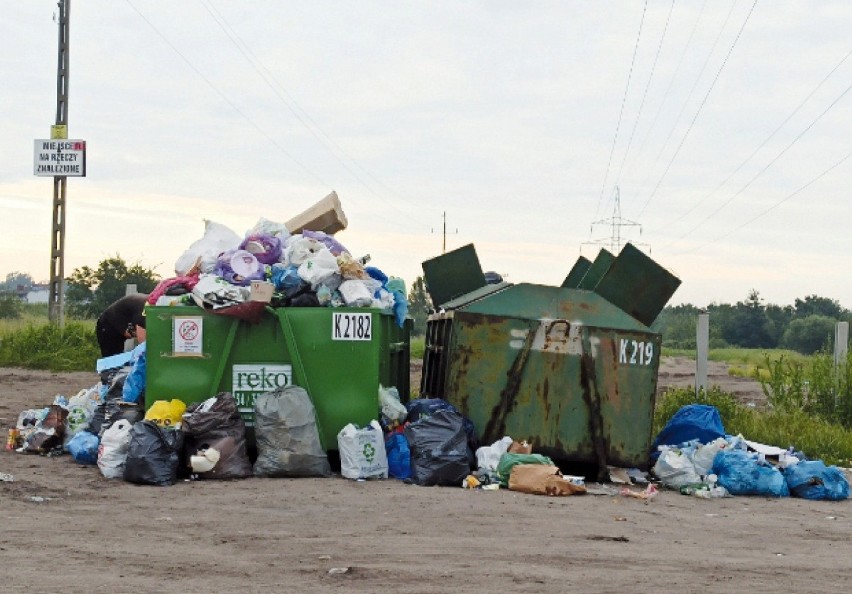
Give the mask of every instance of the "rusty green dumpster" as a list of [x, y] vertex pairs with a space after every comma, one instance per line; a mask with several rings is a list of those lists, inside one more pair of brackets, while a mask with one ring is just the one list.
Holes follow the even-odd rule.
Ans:
[[[428, 318], [421, 396], [445, 398], [473, 421], [480, 441], [487, 445], [506, 435], [532, 443], [535, 452], [545, 454], [562, 464], [579, 463], [595, 465], [601, 473], [607, 465], [647, 468], [660, 354], [661, 337], [648, 328], [681, 282], [629, 243], [616, 258], [607, 253], [583, 270], [588, 279], [572, 280], [573, 287], [505, 283], [476, 289], [435, 306], [438, 312]], [[425, 265], [427, 287], [442, 286], [440, 256]], [[466, 274], [477, 279], [481, 272], [477, 265], [469, 265]], [[445, 286], [441, 295], [454, 295]], [[465, 276], [456, 268], [454, 276]]]

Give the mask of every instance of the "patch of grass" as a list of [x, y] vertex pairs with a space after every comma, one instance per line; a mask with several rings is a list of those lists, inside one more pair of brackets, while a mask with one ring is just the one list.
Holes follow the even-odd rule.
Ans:
[[657, 402], [654, 421], [654, 434], [658, 433], [676, 411], [686, 404], [710, 404], [719, 410], [726, 432], [733, 435], [740, 434], [749, 440], [785, 448], [792, 446], [796, 450], [804, 452], [810, 459], [821, 459], [827, 464], [847, 467], [852, 466], [852, 432], [838, 424], [829, 422], [800, 410], [775, 410], [764, 412], [739, 404], [734, 396], [714, 386], [708, 391], [695, 394], [694, 390], [687, 388], [668, 390]]
[[667, 347], [662, 347], [662, 355], [668, 357], [684, 357], [694, 359], [696, 358], [696, 351], [693, 349], [679, 349]]
[[771, 405], [777, 409], [803, 412], [820, 416], [828, 421], [836, 422], [852, 430], [852, 353], [848, 354], [846, 360], [835, 366], [833, 357], [827, 353], [818, 353], [804, 361], [788, 360], [783, 357], [773, 361], [766, 357], [766, 366], [769, 372], [769, 377], [761, 380], [762, 389]]
[[93, 369], [94, 363], [100, 356], [94, 329], [94, 320], [83, 322], [68, 322], [62, 330], [57, 326], [45, 322], [39, 323], [30, 323], [21, 327], [4, 324], [0, 329], [0, 366], [50, 370], [55, 371], [89, 371]]
[[419, 336], [421, 337], [412, 337], [410, 340], [410, 359], [423, 359], [424, 354], [425, 350], [425, 337]]
[[769, 350], [763, 349], [727, 348], [721, 349], [710, 349], [708, 357], [711, 361], [724, 362], [729, 364], [759, 367], [765, 367], [766, 360], [775, 361], [782, 358], [788, 360], [802, 362], [806, 360], [806, 356], [789, 350], [779, 349], [773, 349]]

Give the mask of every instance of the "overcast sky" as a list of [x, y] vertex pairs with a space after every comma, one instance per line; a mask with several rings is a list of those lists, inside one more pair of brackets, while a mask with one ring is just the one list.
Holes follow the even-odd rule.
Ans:
[[[599, 2], [417, 2], [73, 0], [70, 13], [69, 137], [88, 141], [87, 177], [68, 180], [65, 273], [116, 254], [172, 277], [175, 259], [202, 234], [207, 218], [243, 234], [260, 217], [285, 222], [335, 189], [350, 223], [337, 237], [356, 257], [370, 253], [374, 265], [410, 284], [422, 271], [420, 262], [441, 254], [445, 212], [448, 250], [473, 242], [484, 269], [500, 272], [510, 281], [559, 285], [580, 254], [592, 259], [617, 231], [683, 280], [671, 304], [743, 301], [752, 287], [769, 303], [791, 304], [795, 298], [818, 293], [851, 308], [852, 173], [852, 2], [659, 0]], [[39, 281], [49, 278], [52, 178], [33, 176], [33, 139], [48, 138], [56, 113], [57, 26], [54, 0], [4, 1], [0, 30], [0, 100], [4, 132], [0, 148], [0, 278], [13, 271], [28, 272]], [[623, 226], [613, 228], [617, 193]]]

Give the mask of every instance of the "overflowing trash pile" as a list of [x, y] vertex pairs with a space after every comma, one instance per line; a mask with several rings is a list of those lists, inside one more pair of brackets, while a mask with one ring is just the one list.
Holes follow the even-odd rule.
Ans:
[[[336, 436], [342, 477], [353, 480], [396, 479], [420, 486], [450, 486], [487, 491], [505, 488], [522, 493], [561, 496], [587, 493], [619, 495], [649, 501], [657, 495], [659, 486], [704, 499], [749, 495], [838, 501], [849, 498], [849, 483], [842, 470], [796, 452], [750, 442], [741, 436], [726, 435], [717, 409], [704, 405], [687, 405], [677, 412], [656, 438], [651, 475], [638, 469], [609, 468], [610, 481], [621, 488], [586, 486], [584, 476], [564, 475], [549, 457], [533, 452], [531, 445], [506, 436], [493, 444], [478, 446], [474, 425], [448, 402], [440, 399], [415, 399], [403, 404], [395, 388], [380, 387], [376, 401], [377, 418], [364, 428], [348, 423]], [[171, 486], [180, 480], [303, 477], [332, 477], [328, 453], [321, 446], [315, 410], [307, 390], [297, 386], [278, 388], [255, 398], [255, 451], [250, 447], [244, 422], [230, 393], [224, 392], [188, 407], [181, 400], [157, 401], [146, 411], [132, 397], [139, 387], [138, 350], [124, 354], [125, 365], [101, 371], [101, 382], [68, 398], [59, 395], [49, 407], [21, 411], [6, 449], [51, 456], [67, 453], [79, 464], [96, 466], [104, 477], [149, 485]]]
[[175, 262], [175, 277], [162, 280], [147, 298], [150, 305], [194, 304], [217, 313], [257, 322], [266, 305], [274, 307], [372, 307], [393, 312], [398, 324], [402, 327], [408, 310], [404, 280], [386, 275], [380, 268], [368, 265], [369, 254], [356, 258], [334, 237], [334, 233], [346, 228], [347, 222], [335, 192], [300, 215], [282, 224], [262, 217], [242, 237], [222, 224], [206, 220], [204, 235], [187, 249]]
[[712, 406], [695, 404], [682, 407], [669, 421], [655, 440], [655, 462], [652, 470], [663, 486], [679, 490], [682, 494], [705, 498], [751, 495], [770, 497], [792, 496], [818, 500], [843, 500], [849, 498], [849, 483], [842, 470], [834, 466], [826, 466], [821, 460], [809, 460], [803, 452], [766, 445], [746, 440], [742, 435], [726, 435], [719, 412]]
[[[333, 474], [328, 454], [321, 446], [316, 414], [308, 391], [298, 386], [285, 386], [256, 397], [254, 405], [254, 436], [256, 452], [250, 447], [245, 425], [231, 393], [222, 392], [204, 401], [187, 405], [178, 399], [156, 401], [146, 411], [138, 399], [138, 363], [143, 347], [100, 361], [101, 367], [123, 359], [123, 365], [101, 370], [101, 382], [69, 398], [59, 396], [46, 408], [21, 411], [7, 447], [20, 453], [52, 456], [68, 453], [78, 464], [96, 466], [104, 477], [140, 484], [167, 486], [182, 480], [211, 479], [241, 479], [251, 477], [328, 477]], [[336, 436], [342, 477], [357, 480], [394, 478], [422, 486], [450, 486], [487, 490], [508, 488], [515, 491], [553, 496], [585, 493], [583, 476], [564, 476], [548, 457], [532, 453], [530, 444], [513, 441], [509, 436], [490, 446], [477, 447], [474, 425], [444, 399], [417, 399], [403, 404], [395, 387], [380, 387], [376, 399], [377, 418], [364, 428], [348, 423]]]

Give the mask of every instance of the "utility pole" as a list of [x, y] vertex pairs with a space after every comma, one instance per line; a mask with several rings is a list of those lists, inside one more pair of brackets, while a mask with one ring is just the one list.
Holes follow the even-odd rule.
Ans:
[[[446, 253], [446, 242], [447, 232], [446, 211], [443, 211], [442, 215], [443, 223], [442, 246], [442, 254]], [[456, 229], [455, 233], [458, 234], [458, 229]], [[434, 232], [434, 227], [431, 231]]]
[[[54, 176], [53, 191], [53, 218], [51, 230], [51, 264], [49, 294], [49, 318], [52, 323], [64, 327], [64, 256], [66, 207], [66, 176]], [[67, 139], [68, 107], [69, 58], [69, 18], [70, 0], [58, 0], [59, 15], [58, 22], [58, 54], [56, 126], [65, 126]]]

